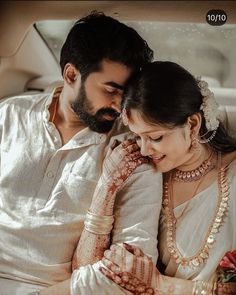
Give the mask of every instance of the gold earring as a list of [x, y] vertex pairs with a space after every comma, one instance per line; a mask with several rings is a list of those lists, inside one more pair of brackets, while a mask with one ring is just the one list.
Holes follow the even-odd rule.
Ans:
[[200, 146], [199, 142], [198, 142], [196, 137], [194, 136], [195, 135], [191, 136], [191, 139], [190, 152], [195, 153], [199, 151]]

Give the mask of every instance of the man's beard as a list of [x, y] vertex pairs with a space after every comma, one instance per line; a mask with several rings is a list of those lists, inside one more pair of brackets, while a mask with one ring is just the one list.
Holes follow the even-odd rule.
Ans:
[[[71, 106], [73, 110], [82, 122], [92, 130], [99, 133], [106, 133], [110, 131], [111, 130], [116, 119], [120, 114], [113, 109], [111, 108], [102, 108], [97, 111], [94, 115], [91, 115], [92, 109], [93, 109], [87, 97], [86, 92], [84, 86], [84, 84], [82, 84], [80, 90], [77, 101], [71, 104]], [[115, 119], [112, 120], [107, 120], [103, 119], [105, 114], [106, 115], [107, 115]]]

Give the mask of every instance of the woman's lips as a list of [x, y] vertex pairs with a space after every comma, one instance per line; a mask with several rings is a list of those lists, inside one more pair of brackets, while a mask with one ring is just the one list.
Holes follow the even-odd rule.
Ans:
[[160, 163], [165, 157], [165, 155], [160, 155], [162, 156], [155, 157], [151, 157], [153, 162], [156, 164]]

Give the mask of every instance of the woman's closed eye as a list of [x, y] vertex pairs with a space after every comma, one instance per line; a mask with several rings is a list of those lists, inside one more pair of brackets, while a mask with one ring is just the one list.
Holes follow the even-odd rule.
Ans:
[[[149, 137], [149, 141], [150, 140], [154, 142], [160, 142], [162, 140], [163, 136], [158, 136], [160, 137], [154, 138]], [[137, 143], [141, 141], [141, 137], [137, 135], [138, 136], [135, 136], [134, 140], [135, 139]]]

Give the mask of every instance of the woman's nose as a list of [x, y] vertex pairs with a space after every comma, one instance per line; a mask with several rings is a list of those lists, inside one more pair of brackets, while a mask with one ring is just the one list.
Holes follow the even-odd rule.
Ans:
[[151, 145], [146, 141], [141, 141], [139, 145], [140, 147], [140, 151], [143, 156], [150, 156], [152, 153], [153, 152], [152, 149]]

